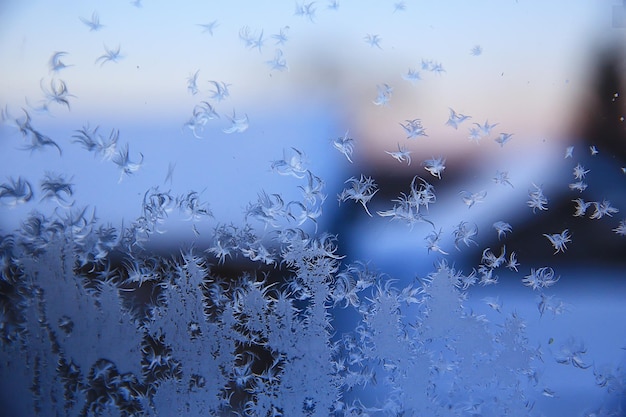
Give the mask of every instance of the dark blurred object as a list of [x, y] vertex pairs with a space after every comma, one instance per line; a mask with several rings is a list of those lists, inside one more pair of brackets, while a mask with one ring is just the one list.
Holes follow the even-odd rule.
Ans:
[[[579, 137], [571, 162], [572, 169], [579, 163], [590, 172], [583, 180], [589, 186], [582, 192], [561, 188], [558, 195], [551, 194], [548, 212], [536, 214], [522, 229], [518, 228], [510, 237], [516, 247], [523, 248], [518, 251], [520, 259], [550, 262], [556, 261], [571, 264], [601, 264], [605, 266], [626, 263], [626, 236], [621, 236], [614, 232], [621, 219], [626, 219], [626, 120], [624, 90], [626, 69], [625, 58], [621, 47], [605, 48], [599, 55], [590, 83], [590, 95], [581, 103], [579, 125], [574, 127], [575, 137]], [[606, 200], [621, 211], [611, 216], [605, 216], [600, 219], [589, 219], [594, 210], [592, 205], [584, 217], [574, 217], [576, 198], [581, 198], [586, 202]], [[568, 249], [563, 253], [553, 255], [549, 242], [543, 234], [558, 233], [568, 228], [573, 240], [567, 244]], [[593, 155], [590, 149], [593, 145], [599, 153]]]
[[[626, 237], [615, 232], [626, 215], [626, 120], [624, 89], [626, 68], [620, 47], [606, 49], [599, 55], [588, 82], [588, 95], [573, 108], [578, 107], [567, 141], [563, 141], [563, 158], [568, 145], [574, 145], [572, 157], [554, 161], [553, 170], [541, 174], [547, 177], [563, 176], [563, 169], [570, 170], [570, 181], [546, 189], [548, 210], [534, 213], [528, 207], [526, 213], [513, 221], [513, 232], [499, 241], [495, 233], [480, 232], [480, 243], [454, 252], [454, 265], [467, 272], [479, 264], [484, 248], [492, 248], [496, 253], [504, 244], [508, 252], [515, 251], [524, 268], [566, 265], [572, 267], [623, 267], [626, 263]], [[352, 253], [352, 238], [368, 227], [368, 220], [359, 204], [343, 204], [329, 229], [340, 236], [342, 250], [348, 254]], [[412, 178], [384, 167], [367, 166], [367, 174], [375, 178], [379, 188], [376, 198], [380, 201], [390, 201], [405, 191]], [[437, 184], [437, 192], [444, 187], [457, 187], [468, 179], [468, 166], [461, 160], [447, 163], [445, 186]], [[555, 249], [546, 235], [560, 234], [567, 229], [571, 239], [563, 252], [555, 253]], [[580, 180], [574, 178], [573, 170], [579, 164], [590, 172], [581, 180], [588, 186], [581, 192], [568, 186]], [[596, 219], [594, 202], [601, 207], [604, 202], [619, 210]], [[576, 217], [576, 199], [581, 199], [590, 204], [584, 216]]]
[[581, 132], [582, 138], [590, 145], [594, 145], [603, 152], [604, 156], [617, 160], [621, 166], [626, 166], [626, 115], [624, 90], [626, 67], [625, 62], [626, 58], [618, 47], [605, 49], [599, 56], [597, 69], [592, 80], [592, 95], [583, 108]]

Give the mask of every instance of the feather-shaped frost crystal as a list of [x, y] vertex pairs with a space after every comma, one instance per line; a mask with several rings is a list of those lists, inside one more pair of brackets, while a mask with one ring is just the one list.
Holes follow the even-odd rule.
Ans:
[[464, 243], [468, 248], [471, 243], [477, 245], [476, 241], [473, 239], [478, 233], [478, 227], [474, 224], [469, 224], [468, 222], [462, 221], [455, 228], [453, 232], [455, 243], [455, 247], [460, 251], [459, 244]]
[[469, 130], [468, 140], [477, 144], [480, 144], [480, 142], [483, 136], [478, 128], [474, 127], [470, 127]]
[[422, 59], [421, 62], [421, 69], [427, 71], [433, 72], [437, 74], [442, 74], [440, 73], [446, 72], [442, 64], [438, 62], [432, 60], [428, 60]]
[[288, 71], [289, 69], [287, 65], [286, 58], [285, 60], [283, 52], [281, 49], [277, 49], [275, 53], [274, 58], [271, 60], [265, 62], [270, 66], [271, 70], [284, 71]]
[[30, 115], [24, 110], [25, 115], [25, 119], [15, 119], [15, 122], [24, 138], [29, 139], [30, 143], [21, 149], [32, 151], [39, 150], [43, 150], [44, 147], [49, 146], [55, 147], [61, 156], [62, 154], [62, 150], [56, 142], [49, 137], [34, 128], [31, 123]]
[[99, 126], [92, 129], [87, 126], [81, 129], [76, 131], [78, 133], [72, 136], [72, 137], [76, 139], [71, 142], [80, 144], [85, 150], [101, 156], [103, 160], [110, 160], [115, 155], [117, 148], [117, 144], [119, 137], [119, 130], [112, 129], [107, 140], [98, 133]]
[[412, 83], [413, 84], [422, 79], [421, 76], [420, 72], [411, 68], [409, 68], [407, 72], [408, 73], [403, 74], [402, 77], [403, 79]]
[[432, 175], [440, 179], [442, 173], [445, 169], [445, 162], [446, 162], [445, 158], [440, 157], [436, 158], [426, 159], [422, 164], [427, 171]]
[[586, 169], [579, 163], [574, 167], [573, 171], [573, 175], [575, 179], [580, 180], [584, 179], [586, 175], [586, 174], [590, 172], [591, 171]]
[[233, 117], [225, 116], [231, 121], [231, 126], [227, 128], [222, 129], [223, 132], [227, 134], [238, 133], [243, 133], [248, 129], [249, 125], [249, 120], [247, 114], [242, 117], [237, 117], [235, 110], [233, 110]]
[[287, 32], [290, 28], [290, 26], [285, 26], [280, 29], [278, 34], [273, 34], [272, 37], [275, 41], [275, 45], [284, 45], [288, 40]]
[[586, 189], [588, 185], [583, 181], [577, 181], [573, 183], [570, 183], [569, 185], [569, 189], [576, 191], [582, 192]]
[[201, 201], [199, 193], [194, 191], [191, 191], [181, 196], [177, 197], [176, 204], [180, 210], [187, 214], [188, 217], [184, 220], [198, 221], [205, 217], [214, 217], [211, 211], [208, 207], [208, 203]]
[[367, 43], [372, 47], [376, 47], [380, 49], [382, 49], [380, 45], [380, 43], [382, 40], [380, 36], [376, 34], [367, 34], [364, 38], [365, 42]]
[[527, 204], [533, 211], [534, 214], [537, 210], [544, 211], [548, 209], [546, 206], [548, 204], [548, 200], [543, 193], [542, 187], [535, 184], [533, 184], [533, 189], [529, 191], [529, 201], [528, 199]]
[[489, 269], [494, 269], [498, 268], [504, 264], [506, 260], [506, 248], [504, 245], [501, 249], [501, 253], [497, 256], [492, 252], [490, 248], [486, 248], [483, 252], [481, 261], [484, 266]]
[[90, 31], [96, 31], [100, 30], [103, 26], [100, 22], [99, 14], [95, 11], [92, 14], [91, 19], [87, 19], [82, 17], [80, 17], [81, 22], [83, 22], [88, 28], [89, 26]]
[[349, 136], [349, 131], [345, 131], [347, 132], [341, 137], [337, 137], [332, 143], [334, 148], [340, 152], [347, 158], [350, 163], [352, 163], [352, 156], [354, 149], [355, 140]]
[[104, 44], [105, 53], [96, 59], [94, 63], [100, 63], [100, 67], [101, 66], [108, 62], [113, 62], [117, 63], [121, 59], [124, 57], [121, 54], [120, 44], [116, 49], [110, 49]]
[[384, 152], [388, 154], [398, 161], [401, 162], [407, 162], [407, 166], [411, 164], [411, 156], [410, 158], [411, 151], [407, 150], [406, 146], [398, 144], [398, 151], [392, 151], [394, 152], [386, 151]]
[[486, 303], [489, 307], [498, 312], [501, 312], [502, 304], [499, 298], [500, 297], [486, 297], [481, 300]]
[[576, 202], [575, 213], [572, 215], [575, 217], [584, 217], [587, 209], [594, 203], [592, 202], [586, 202], [582, 199], [580, 198], [576, 198], [578, 199], [572, 200], [575, 204]]
[[482, 54], [483, 50], [483, 49], [480, 45], [476, 45], [470, 49], [470, 55], [475, 56], [479, 56]]
[[391, 98], [393, 92], [393, 88], [385, 83], [381, 85], [377, 85], [377, 92], [378, 92], [376, 97], [373, 101], [374, 104], [378, 106], [387, 106]]
[[587, 350], [583, 342], [570, 338], [566, 343], [562, 345], [559, 352], [555, 356], [556, 363], [567, 365], [571, 365], [576, 368], [583, 369], [589, 368], [592, 364], [586, 364], [582, 357], [582, 355], [586, 354]]
[[49, 61], [49, 67], [51, 72], [57, 72], [61, 70], [70, 66], [61, 61], [61, 58], [66, 55], [67, 55], [67, 52], [59, 51], [60, 52], [55, 52], [51, 57]]
[[476, 143], [480, 142], [482, 138], [487, 137], [490, 135], [494, 127], [498, 125], [498, 123], [490, 124], [487, 119], [483, 124], [476, 123], [472, 124], [475, 126], [469, 129], [470, 135], [469, 133], [468, 139]]
[[72, 206], [74, 202], [68, 200], [73, 194], [73, 184], [67, 180], [61, 175], [50, 173], [46, 173], [46, 174], [40, 185], [43, 195], [41, 199], [49, 199], [55, 201], [61, 206], [66, 208]]
[[[24, 113], [24, 117], [20, 117], [13, 119], [13, 123], [23, 137], [31, 142], [20, 149], [32, 151], [41, 150], [46, 146], [51, 146], [56, 148], [61, 156], [62, 154], [62, 150], [58, 144], [52, 139], [33, 127], [30, 115], [26, 110], [22, 109]], [[5, 109], [0, 116], [3, 121], [8, 121], [11, 117]]]
[[[298, 16], [306, 17], [309, 21], [314, 22], [316, 9], [314, 8], [315, 1], [310, 2], [303, 2], [299, 4], [296, 4], [296, 8], [294, 14]], [[335, 4], [338, 5], [338, 3]]]
[[282, 198], [279, 194], [274, 194], [268, 195], [265, 191], [261, 191], [258, 196], [257, 202], [253, 204], [250, 204], [246, 210], [246, 218], [252, 217], [264, 223], [266, 228], [269, 225], [273, 227], [279, 227], [279, 220], [284, 217], [286, 213], [285, 208], [285, 204]]
[[495, 176], [493, 180], [496, 184], [507, 185], [513, 188], [513, 186], [510, 180], [508, 171], [497, 171]]
[[317, 219], [322, 215], [322, 211], [321, 207], [315, 208], [309, 208], [304, 204], [299, 201], [290, 201], [287, 205], [286, 213], [289, 218], [296, 222], [296, 226], [301, 226], [305, 221], [310, 220], [315, 224], [315, 230], [317, 230]]
[[626, 236], [626, 220], [621, 220], [619, 224], [616, 228], [613, 229], [613, 232], [621, 236]]
[[487, 119], [482, 125], [477, 123], [474, 124], [479, 128], [479, 129], [482, 135], [484, 136], [488, 136], [492, 133], [490, 132], [500, 123], [496, 123], [490, 124], [489, 123]]
[[219, 26], [217, 19], [212, 21], [206, 24], [198, 24], [197, 26], [203, 27], [202, 28], [202, 33], [209, 33], [213, 37], [215, 28]]
[[406, 10], [406, 2], [404, 1], [398, 1], [400, 2], [395, 2], [393, 6], [394, 6], [394, 8], [393, 12], [402, 12]]
[[610, 201], [605, 199], [601, 202], [593, 202], [594, 209], [594, 213], [591, 214], [590, 219], [599, 219], [605, 216], [613, 217], [612, 215], [619, 212], [619, 210], [611, 205]]
[[496, 230], [497, 234], [499, 240], [503, 237], [508, 233], [512, 232], [512, 227], [509, 223], [502, 221], [498, 221], [493, 223], [493, 228]]
[[470, 208], [477, 203], [482, 203], [487, 195], [487, 191], [483, 190], [476, 192], [472, 193], [472, 192], [463, 190], [459, 192], [461, 196], [464, 203]]
[[571, 242], [571, 237], [567, 228], [560, 233], [548, 234], [543, 235], [548, 239], [553, 246], [555, 250], [554, 254], [557, 254], [559, 252], [564, 252], [567, 248], [566, 244]]
[[175, 171], [176, 163], [172, 162], [169, 162], [167, 171], [164, 181], [164, 183], [170, 182], [168, 183], [172, 184], [174, 172]]
[[420, 119], [414, 119], [410, 120], [405, 120], [405, 123], [399, 123], [404, 130], [407, 136], [407, 139], [411, 139], [420, 136], [428, 136], [424, 128]]
[[66, 106], [69, 111], [70, 108], [69, 98], [74, 96], [70, 94], [64, 81], [52, 79], [50, 82], [50, 90], [43, 86], [43, 80], [40, 81], [41, 88], [45, 95], [46, 99], [49, 103], [54, 102]]
[[0, 184], [0, 202], [9, 206], [14, 206], [26, 203], [32, 199], [33, 193], [31, 184], [26, 180], [19, 176], [16, 180], [10, 177], [7, 183]]
[[445, 124], [455, 129], [458, 129], [458, 125], [462, 123], [466, 120], [472, 118], [469, 116], [458, 113], [453, 109], [449, 107], [449, 113], [450, 111], [449, 117], [446, 123]]
[[350, 186], [342, 191], [338, 196], [339, 202], [344, 202], [349, 199], [353, 200], [360, 203], [370, 217], [372, 216], [367, 207], [368, 203], [378, 190], [377, 185], [371, 177], [366, 177], [362, 173], [359, 180], [353, 177], [345, 181], [346, 184], [350, 184]]
[[510, 253], [509, 258], [506, 264], [505, 265], [506, 268], [512, 271], [518, 272], [519, 263], [517, 260], [516, 254], [514, 251]]
[[[396, 203], [391, 210], [377, 211], [377, 214], [382, 217], [389, 217], [393, 221], [398, 221], [406, 223], [412, 230], [415, 224], [424, 222], [431, 224], [434, 228], [434, 224], [424, 216], [424, 215], [420, 210], [420, 203], [411, 195], [408, 196], [403, 193], [401, 196], [391, 201]], [[433, 248], [430, 250], [434, 250], [434, 246]]]
[[293, 152], [290, 154], [283, 150], [283, 159], [273, 161], [271, 164], [271, 170], [281, 175], [289, 175], [298, 178], [303, 178], [308, 171], [306, 167], [307, 161], [306, 155], [301, 151], [292, 147]]
[[[426, 209], [428, 209], [430, 204], [436, 203], [436, 196], [434, 192], [434, 187], [429, 183], [423, 179], [417, 176], [412, 179], [411, 185], [411, 189], [409, 198], [412, 203], [417, 207], [422, 206]], [[421, 183], [418, 186], [417, 179], [419, 179]]]
[[248, 26], [245, 26], [240, 29], [239, 33], [239, 37], [245, 44], [246, 48], [251, 49], [257, 49], [262, 53], [262, 47], [265, 41], [264, 37], [263, 39], [264, 33], [262, 29], [260, 32], [252, 32]]
[[195, 95], [198, 93], [197, 81], [199, 73], [198, 69], [196, 72], [190, 75], [187, 79], [187, 90], [188, 90], [190, 94]]
[[[392, 209], [384, 211], [378, 211], [377, 214], [382, 217], [389, 217], [393, 220], [404, 222], [412, 228], [416, 224], [422, 222], [430, 223], [434, 228], [434, 224], [423, 215], [421, 211], [421, 207], [428, 210], [429, 204], [435, 203], [436, 199], [434, 192], [434, 187], [430, 184], [416, 175], [411, 182], [411, 190], [409, 194], [401, 193], [400, 196], [392, 201], [396, 203]], [[420, 183], [416, 182], [419, 178]]]
[[124, 147], [117, 152], [113, 157], [112, 160], [119, 168], [122, 171], [120, 177], [119, 182], [121, 182], [125, 174], [129, 176], [133, 174], [138, 171], [141, 167], [143, 162], [143, 154], [139, 152], [140, 158], [139, 162], [134, 162], [130, 160], [129, 151], [129, 146], [127, 142]]
[[210, 98], [219, 102], [220, 102], [230, 96], [229, 87], [231, 85], [224, 82], [220, 82], [212, 80], [209, 81], [209, 83], [213, 85], [213, 89], [209, 91]]
[[555, 277], [555, 273], [553, 269], [549, 267], [542, 267], [537, 269], [531, 268], [530, 274], [526, 276], [522, 279], [522, 283], [527, 286], [533, 288], [531, 289], [536, 290], [549, 287], [553, 285], [558, 281], [560, 277], [558, 276]]
[[442, 229], [438, 231], [432, 230], [425, 238], [427, 245], [426, 245], [428, 252], [437, 252], [443, 255], [448, 255], [449, 253], [445, 251], [440, 247], [439, 243], [441, 239]]
[[306, 202], [313, 205], [317, 203], [318, 199], [322, 202], [326, 199], [326, 195], [322, 193], [323, 188], [325, 184], [323, 180], [309, 171], [309, 170], [306, 171], [307, 181], [307, 185], [297, 187], [302, 190], [303, 196]]
[[506, 133], [500, 133], [498, 137], [493, 140], [500, 145], [502, 147], [508, 142], [510, 141], [513, 135], [514, 134]]
[[218, 114], [210, 103], [204, 101], [199, 104], [195, 106], [192, 113], [192, 117], [186, 122], [184, 126], [190, 129], [196, 138], [200, 139], [205, 126], [209, 121], [215, 119], [220, 118]]

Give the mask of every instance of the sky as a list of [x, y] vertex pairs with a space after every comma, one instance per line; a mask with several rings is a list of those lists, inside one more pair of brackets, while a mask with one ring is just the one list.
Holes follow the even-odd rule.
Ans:
[[[340, 186], [343, 176], [371, 164], [398, 168], [387, 153], [406, 141], [400, 122], [421, 118], [429, 137], [407, 144], [418, 159], [441, 154], [451, 158], [489, 158], [499, 149], [495, 143], [473, 144], [467, 140], [467, 126], [456, 131], [445, 125], [450, 108], [473, 117], [471, 121], [499, 123], [498, 130], [515, 134], [510, 146], [517, 151], [548, 142], [544, 147], [560, 152], [586, 88], [595, 47], [624, 34], [610, 25], [614, 1], [457, 1], [340, 1], [337, 10], [328, 8], [330, 2], [314, 1], [315, 15], [311, 18], [293, 13], [302, 2], [186, 1], [173, 7], [171, 2], [144, 0], [139, 8], [126, 1], [58, 1], [52, 8], [47, 1], [7, 1], [0, 7], [0, 102], [8, 117], [0, 128], [0, 179], [22, 176], [35, 185], [46, 172], [62, 172], [74, 179], [76, 201], [96, 207], [101, 218], [115, 223], [138, 215], [142, 194], [152, 186], [170, 187], [180, 194], [192, 189], [204, 191], [213, 208], [225, 221], [240, 219], [240, 210], [262, 189], [279, 191], [293, 188], [295, 184], [270, 172], [269, 165], [291, 147], [299, 148], [328, 183]], [[109, 161], [101, 161], [71, 141], [78, 128], [99, 126], [103, 134], [119, 128], [121, 145], [128, 142], [131, 160], [145, 158], [141, 170], [120, 181], [119, 170]], [[53, 149], [22, 151], [24, 142], [13, 120], [24, 116], [23, 109], [30, 113], [33, 126], [56, 141], [63, 150], [62, 157]], [[197, 104], [208, 100], [222, 117], [209, 122], [198, 139], [185, 126]], [[68, 87], [70, 108], [51, 102], [47, 113], [37, 111], [52, 80], [63, 80]], [[11, 230], [27, 212], [46, 203], [34, 201], [19, 208], [3, 207], [0, 226]], [[349, 131], [357, 143], [353, 165], [331, 147], [331, 141]], [[423, 60], [442, 64], [445, 73], [422, 71], [422, 79], [413, 84], [401, 77], [410, 69], [419, 70]], [[224, 134], [233, 113], [249, 117], [249, 127], [244, 133]], [[266, 40], [260, 49], [247, 48], [239, 35], [244, 27]], [[230, 96], [222, 101], [211, 100], [211, 80], [229, 84]], [[373, 105], [378, 87], [387, 83], [394, 91], [388, 106]], [[61, 60], [69, 66], [53, 74], [47, 65], [51, 55], [59, 50], [67, 53]], [[283, 52], [289, 71], [272, 70], [268, 63], [279, 49]], [[95, 63], [98, 57], [120, 46], [120, 62]], [[192, 96], [187, 89], [187, 78], [198, 70], [198, 93]], [[92, 32], [80, 19], [89, 19], [96, 12], [103, 27]], [[169, 165], [176, 165], [173, 179], [167, 186], [164, 181]], [[365, 42], [367, 34], [381, 37], [379, 47]], [[282, 29], [289, 40], [278, 46], [274, 37]], [[217, 21], [212, 34], [199, 25]], [[477, 44], [483, 51], [478, 57], [469, 53]]]

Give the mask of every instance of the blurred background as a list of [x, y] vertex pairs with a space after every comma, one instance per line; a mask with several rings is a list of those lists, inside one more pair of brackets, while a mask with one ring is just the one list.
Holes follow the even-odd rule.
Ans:
[[[626, 43], [626, 3], [617, 0], [531, 1], [408, 1], [187, 1], [175, 6], [165, 1], [55, 1], [5, 1], [0, 3], [0, 104], [3, 110], [0, 131], [0, 183], [21, 177], [33, 186], [34, 198], [23, 204], [12, 204], [9, 197], [1, 197], [0, 233], [12, 233], [33, 210], [49, 215], [61, 209], [55, 201], [43, 200], [38, 185], [47, 172], [60, 173], [72, 181], [74, 207], [85, 206], [102, 222], [119, 227], [140, 217], [145, 192], [155, 187], [178, 195], [196, 190], [214, 216], [195, 223], [173, 213], [147, 245], [165, 252], [177, 252], [182, 244], [193, 242], [200, 250], [207, 247], [217, 224], [243, 223], [247, 206], [262, 192], [280, 194], [285, 201], [299, 194], [307, 179], [273, 173], [272, 162], [303, 153], [306, 168], [325, 182], [322, 216], [301, 226], [307, 231], [336, 233], [346, 261], [364, 260], [403, 283], [427, 275], [442, 258], [467, 273], [480, 264], [483, 249], [517, 251], [521, 272], [501, 275], [501, 285], [472, 289], [470, 305], [483, 310], [485, 296], [513, 294], [506, 310], [536, 311], [534, 295], [519, 282], [530, 269], [550, 265], [563, 277], [558, 285], [576, 307], [567, 321], [536, 327], [540, 341], [549, 333], [564, 338], [575, 330], [600, 357], [622, 362], [626, 342], [625, 238], [614, 231], [626, 215], [626, 133], [624, 96]], [[415, 175], [433, 184], [438, 200], [424, 213], [430, 222], [411, 227], [375, 214], [392, 208], [400, 193], [408, 193]], [[97, 127], [103, 136], [119, 129], [119, 147], [128, 144], [130, 161], [144, 161], [137, 172], [124, 176], [112, 161], [104, 160], [75, 143], [77, 130]], [[379, 190], [368, 204], [371, 218], [359, 203], [336, 201], [348, 178], [371, 175]], [[597, 220], [574, 217], [575, 198], [599, 202], [606, 200], [620, 212]], [[50, 145], [30, 151], [20, 129], [28, 113], [32, 128], [56, 142], [62, 153]], [[475, 245], [455, 247], [453, 230], [463, 220], [479, 229]], [[573, 237], [565, 252], [556, 254], [546, 235], [567, 229]], [[188, 124], [204, 101], [219, 115], [193, 130]], [[526, 204], [535, 185], [542, 187], [549, 210], [535, 212]], [[355, 140], [350, 160], [333, 147], [333, 141], [346, 135]], [[424, 169], [424, 160], [444, 157], [446, 167], [439, 179]], [[588, 169], [583, 192], [570, 189], [576, 164]], [[580, 409], [589, 398], [575, 400], [585, 383], [562, 394], [573, 409]], [[427, 136], [408, 137], [402, 125], [419, 118]], [[61, 80], [65, 83], [67, 104], [50, 101], [50, 91]], [[440, 253], [427, 250], [425, 237], [441, 229]], [[500, 240], [491, 225], [498, 220], [511, 224], [512, 232]], [[468, 208], [459, 193], [484, 193], [484, 200]], [[470, 129], [495, 123], [492, 133], [479, 139]], [[389, 154], [403, 148], [410, 153], [411, 163], [396, 160]], [[471, 117], [454, 127], [448, 123], [451, 111]], [[233, 120], [246, 116], [247, 126], [230, 134]], [[51, 69], [50, 58], [58, 51], [65, 67]], [[119, 60], [98, 59], [119, 46]], [[510, 184], [497, 184], [492, 178], [506, 171]], [[216, 98], [218, 84], [228, 88], [228, 95]], [[498, 144], [499, 134], [512, 134], [510, 141]], [[195, 73], [197, 91], [189, 87]]]

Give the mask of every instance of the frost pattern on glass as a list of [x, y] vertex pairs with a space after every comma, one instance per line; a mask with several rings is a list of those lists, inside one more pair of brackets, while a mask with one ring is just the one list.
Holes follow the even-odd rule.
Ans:
[[[72, 152], [94, 160], [93, 171], [113, 168], [117, 187], [132, 187], [139, 200], [135, 217], [114, 225], [100, 218], [96, 209], [81, 201], [73, 172], [47, 171], [37, 178], [28, 170], [8, 173], [0, 182], [1, 213], [30, 208], [15, 230], [0, 230], [0, 374], [21, 397], [30, 416], [307, 416], [542, 416], [544, 401], [563, 395], [552, 385], [551, 364], [588, 380], [606, 395], [608, 407], [585, 411], [586, 415], [621, 415], [626, 407], [626, 375], [623, 365], [601, 362], [581, 337], [536, 340], [536, 328], [574, 308], [551, 291], [567, 279], [555, 264], [526, 262], [527, 251], [509, 244], [511, 236], [525, 229], [509, 212], [495, 220], [474, 214], [518, 187], [522, 189], [517, 209], [537, 219], [562, 208], [552, 178], [526, 178], [502, 163], [450, 192], [448, 178], [459, 178], [458, 157], [421, 151], [444, 133], [461, 137], [463, 145], [493, 147], [502, 155], [524, 142], [524, 134], [510, 133], [511, 122], [490, 123], [484, 115], [468, 116], [434, 100], [428, 107], [440, 108], [438, 125], [424, 109], [392, 112], [406, 104], [408, 91], [444, 82], [459, 70], [459, 62], [411, 57], [411, 63], [397, 65], [396, 78], [373, 81], [356, 94], [367, 112], [385, 115], [392, 146], [373, 147], [364, 123], [355, 127], [349, 117], [326, 131], [321, 161], [311, 159], [301, 143], [276, 146], [275, 155], [254, 177], [241, 179], [241, 188], [250, 193], [248, 202], [239, 209], [239, 222], [225, 221], [215, 214], [213, 202], [228, 200], [229, 189], [176, 189], [174, 177], [187, 166], [184, 161], [154, 161], [122, 128], [82, 121], [80, 87], [70, 74], [86, 63], [71, 50], [51, 50], [41, 61], [48, 74], [32, 84], [41, 101], [1, 103], [0, 119], [3, 136], [23, 141], [10, 151], [65, 161]], [[247, 86], [204, 68], [191, 66], [180, 76], [180, 89], [191, 102], [179, 122], [180, 139], [195, 144], [230, 140], [242, 151], [220, 167], [232, 166], [229, 176], [250, 162], [246, 140], [264, 136], [264, 115], [244, 101]], [[285, 16], [295, 16], [294, 24], [263, 28], [259, 22], [233, 22], [220, 16], [202, 16], [205, 23], [189, 22], [194, 33], [210, 43], [229, 31], [248, 63], [259, 64], [273, 83], [304, 71], [291, 46], [308, 27], [354, 6], [336, 1], [297, 1]], [[391, 229], [397, 225], [418, 243], [409, 249], [438, 257], [429, 274], [413, 277], [388, 275], [367, 259], [354, 259], [341, 245], [340, 236], [326, 232], [322, 212], [331, 205], [350, 214], [340, 220], [367, 236], [369, 226]], [[569, 179], [558, 186], [570, 210], [566, 220], [602, 226], [614, 238], [626, 237], [626, 220], [617, 219], [624, 201], [607, 189], [607, 196], [589, 189], [597, 170], [569, 146], [565, 147]], [[88, 64], [109, 75], [129, 64], [140, 68], [137, 47], [131, 40], [99, 44]], [[548, 259], [564, 258], [585, 242], [567, 222], [538, 234]], [[487, 314], [477, 312], [470, 295], [514, 281], [536, 311], [526, 317], [509, 306], [505, 294], [479, 298]], [[353, 34], [353, 44], [378, 57], [396, 48], [397, 38], [374, 27]], [[116, 28], [115, 16], [83, 11], [74, 19], [82, 31], [93, 36]], [[470, 39], [457, 50], [477, 64], [495, 50], [488, 41]], [[176, 246], [175, 253], [161, 253], [153, 242], [177, 237], [170, 227], [175, 220], [193, 237]], [[389, 181], [371, 161], [389, 159], [408, 181]], [[64, 139], [46, 132], [55, 117], [72, 114], [61, 122], [72, 126]], [[416, 5], [401, 1], [385, 5], [389, 15], [400, 20]], [[155, 165], [163, 165], [159, 179], [140, 189], [134, 186]], [[345, 171], [337, 182], [318, 171], [320, 164], [336, 164]], [[478, 253], [468, 271], [457, 269], [455, 260]], [[288, 186], [280, 190], [258, 179], [270, 174]], [[587, 157], [600, 159], [605, 149], [591, 144]], [[199, 176], [216, 174], [202, 166]], [[393, 262], [411, 264], [398, 255]], [[411, 156], [423, 162], [416, 169]], [[142, 10], [141, 0], [131, 2]]]

